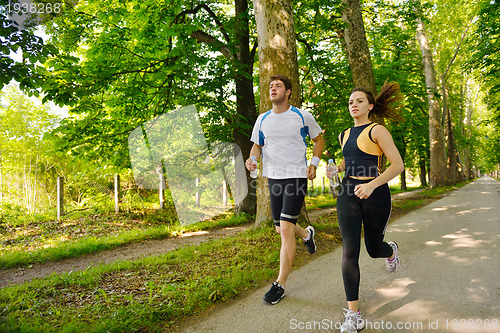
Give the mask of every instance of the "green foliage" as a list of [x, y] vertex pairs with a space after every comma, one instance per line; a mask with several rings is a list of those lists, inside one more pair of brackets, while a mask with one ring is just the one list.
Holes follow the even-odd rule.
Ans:
[[470, 41], [471, 56], [468, 63], [469, 69], [473, 70], [477, 77], [481, 82], [483, 86], [484, 96], [483, 98], [488, 110], [487, 115], [481, 125], [482, 128], [477, 132], [480, 150], [482, 153], [480, 156], [480, 163], [486, 172], [497, 168], [500, 161], [500, 80], [499, 72], [500, 64], [500, 2], [495, 0], [493, 1], [484, 0], [479, 3], [479, 11], [474, 36]]
[[22, 206], [28, 212], [42, 212], [51, 202], [53, 193], [52, 188], [55, 183], [56, 157], [46, 153], [52, 148], [52, 143], [44, 138], [44, 133], [54, 128], [57, 123], [57, 117], [51, 114], [46, 106], [36, 102], [20, 92], [16, 84], [12, 84], [0, 91], [0, 195], [2, 204], [9, 204]]
[[[219, 36], [227, 42], [227, 47], [231, 50], [232, 32], [227, 28], [232, 22], [223, 9], [215, 4], [205, 4], [196, 11], [182, 1], [165, 1], [127, 2], [108, 0], [96, 2], [80, 3], [76, 11], [52, 21], [48, 31], [60, 52], [46, 63], [46, 82], [43, 87], [47, 94], [45, 98], [54, 100], [58, 103], [73, 105], [70, 118], [65, 119], [53, 136], [62, 151], [68, 151], [96, 160], [105, 161], [120, 168], [129, 167], [127, 136], [134, 128], [160, 114], [191, 104], [196, 104], [202, 116], [209, 140], [232, 141], [231, 128], [241, 122], [229, 97], [235, 95], [231, 84], [235, 64], [231, 64], [227, 58], [216, 52], [221, 50], [217, 43], [198, 43], [189, 35], [198, 31]], [[214, 15], [206, 15], [204, 7]]]
[[338, 141], [338, 136], [342, 130], [351, 126], [352, 120], [347, 111], [347, 102], [352, 86], [352, 82], [350, 70], [343, 48], [343, 23], [341, 18], [342, 8], [341, 3], [319, 0], [294, 2], [294, 10], [295, 28], [297, 32], [297, 45], [299, 68], [303, 103], [303, 107], [313, 113], [320, 126], [325, 130], [323, 134], [325, 141], [325, 154], [327, 159], [333, 156], [339, 163], [341, 159], [340, 147]]
[[398, 82], [400, 84], [401, 92], [405, 97], [404, 103], [405, 107], [402, 111], [403, 122], [387, 124], [391, 132], [396, 145], [405, 162], [406, 169], [418, 169], [421, 158], [428, 162], [427, 158], [429, 147], [428, 116], [425, 83], [421, 66], [421, 56], [415, 40], [415, 22], [414, 10], [411, 4], [405, 2], [403, 5], [377, 1], [365, 5], [367, 11], [365, 17], [367, 37], [372, 48], [371, 53], [377, 86], [381, 87], [386, 80]]

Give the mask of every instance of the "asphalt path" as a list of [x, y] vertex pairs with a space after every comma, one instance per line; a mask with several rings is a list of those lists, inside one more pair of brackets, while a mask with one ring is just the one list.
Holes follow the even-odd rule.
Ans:
[[[485, 176], [431, 204], [408, 214], [390, 224], [386, 234], [386, 241], [393, 240], [399, 244], [402, 268], [393, 274], [386, 272], [384, 259], [373, 259], [368, 256], [363, 244], [360, 260], [361, 277], [360, 296], [360, 307], [366, 326], [363, 332], [500, 332], [500, 256], [499, 252], [500, 234], [500, 182]], [[346, 305], [340, 268], [341, 264], [342, 248], [316, 259], [291, 273], [288, 280], [285, 297], [276, 305], [266, 305], [261, 298], [269, 288], [270, 284], [216, 309], [201, 319], [197, 318], [182, 328], [184, 332], [337, 332], [343, 320], [343, 309]]]

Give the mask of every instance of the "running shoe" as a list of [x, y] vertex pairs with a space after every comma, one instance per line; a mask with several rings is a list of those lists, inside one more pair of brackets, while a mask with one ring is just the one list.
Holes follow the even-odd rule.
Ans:
[[309, 253], [312, 254], [316, 251], [316, 245], [314, 239], [315, 234], [315, 230], [313, 226], [307, 226], [309, 227], [305, 228], [309, 233], [309, 238], [306, 242], [305, 240], [304, 243]]
[[393, 259], [386, 259], [386, 267], [387, 271], [392, 273], [396, 271], [400, 266], [400, 261], [398, 253], [398, 245], [394, 242], [390, 241], [392, 242], [388, 242], [388, 245], [390, 245], [394, 252], [394, 256]]
[[273, 305], [276, 304], [284, 297], [285, 291], [284, 287], [282, 286], [277, 282], [273, 282], [273, 283], [269, 291], [264, 295], [263, 299], [264, 301]]
[[345, 309], [344, 310], [345, 320], [340, 329], [341, 333], [356, 333], [364, 328], [364, 321], [359, 311], [356, 312], [351, 310]]

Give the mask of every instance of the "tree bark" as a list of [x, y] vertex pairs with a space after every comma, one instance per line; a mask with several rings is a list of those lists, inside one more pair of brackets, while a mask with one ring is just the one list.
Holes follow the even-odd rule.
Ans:
[[420, 156], [419, 160], [420, 174], [420, 178], [421, 186], [423, 187], [427, 187], [427, 180], [426, 163], [425, 158], [422, 156]]
[[[470, 88], [468, 84], [466, 86], [466, 97], [467, 101], [466, 106], [467, 104], [466, 111], [466, 121], [465, 137], [470, 139], [472, 134], [471, 132], [472, 126], [472, 116], [474, 109], [475, 105], [475, 101], [472, 101], [472, 97], [470, 93]], [[466, 145], [464, 153], [464, 166], [465, 176], [466, 180], [470, 180], [474, 178], [474, 174], [472, 169], [471, 152], [470, 146]]]
[[441, 110], [439, 105], [438, 90], [432, 54], [424, 23], [419, 15], [417, 22], [417, 39], [420, 46], [423, 62], [424, 72], [429, 110], [429, 131], [430, 153], [430, 174], [429, 185], [432, 187], [440, 186], [445, 184], [445, 176], [446, 172], [445, 167], [446, 163], [445, 156], [445, 147], [443, 129], [441, 121]]
[[[235, 71], [236, 103], [237, 113], [243, 117], [236, 120], [239, 124], [233, 134], [234, 141], [240, 148], [244, 160], [250, 155], [250, 151], [253, 144], [249, 139], [251, 135], [251, 125], [256, 120], [257, 113], [253, 88], [253, 60], [250, 50], [250, 37], [248, 11], [248, 4], [247, 0], [235, 0], [235, 15], [236, 19], [235, 30], [238, 63], [233, 64]], [[253, 215], [256, 213], [257, 201], [256, 194], [256, 190], [248, 171], [246, 173], [248, 194], [242, 202], [234, 209], [236, 214], [243, 212]], [[245, 120], [250, 126], [242, 126]], [[244, 134], [241, 133], [241, 128], [249, 128], [244, 130]]]
[[[259, 111], [261, 113], [268, 111], [272, 108], [269, 93], [269, 78], [273, 75], [278, 74], [282, 74], [288, 77], [292, 82], [293, 89], [290, 98], [290, 104], [300, 108], [301, 104], [301, 99], [296, 48], [296, 44], [293, 13], [291, 0], [253, 0], [258, 39], [259, 73], [260, 100]], [[259, 177], [258, 181], [257, 194], [257, 204], [256, 225], [260, 225], [264, 221], [271, 219], [270, 203], [267, 183], [267, 179]]]
[[344, 33], [344, 37], [346, 44], [346, 50], [348, 61], [351, 69], [353, 80], [354, 87], [362, 87], [370, 90], [376, 95], [377, 91], [374, 74], [363, 21], [360, 0], [341, 0], [345, 5], [345, 9], [342, 15], [342, 19], [347, 24]]

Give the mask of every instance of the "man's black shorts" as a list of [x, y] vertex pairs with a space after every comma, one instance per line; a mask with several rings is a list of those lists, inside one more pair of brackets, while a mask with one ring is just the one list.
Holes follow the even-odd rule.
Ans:
[[296, 224], [298, 218], [302, 207], [307, 190], [307, 178], [290, 178], [288, 179], [268, 179], [268, 183], [269, 187], [271, 208], [273, 218], [275, 226], [280, 226], [280, 221], [287, 221]]

